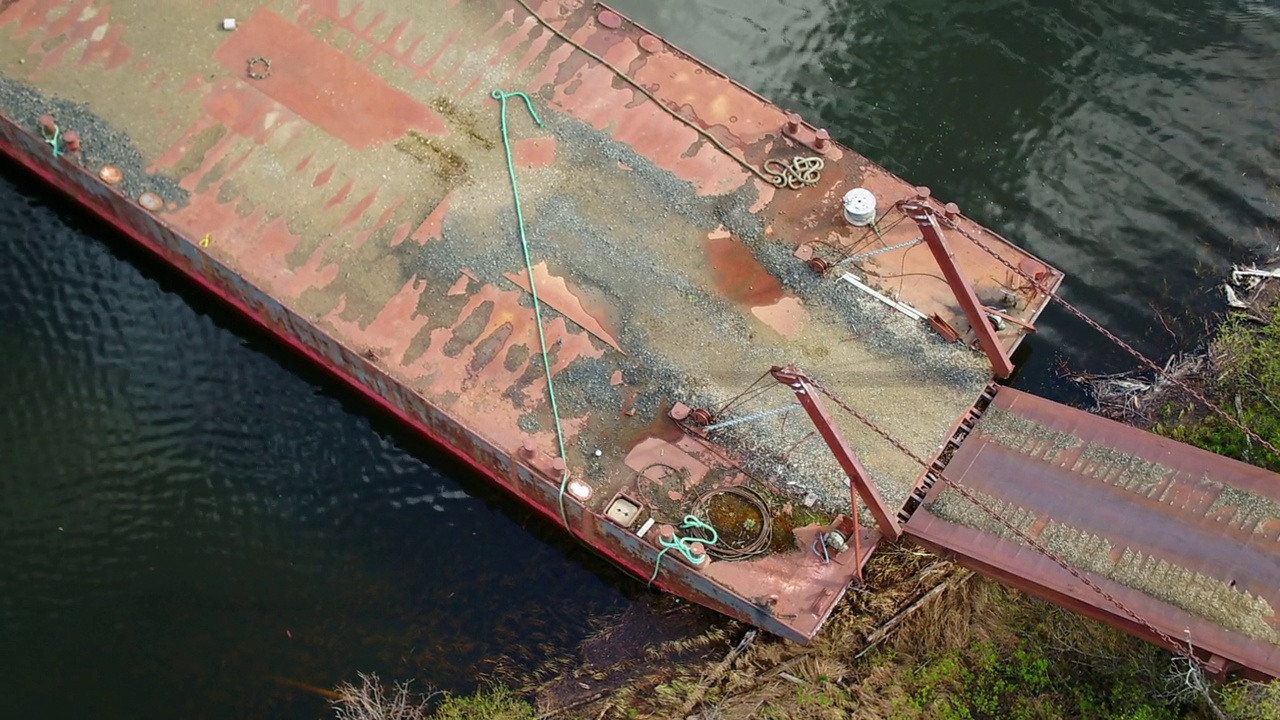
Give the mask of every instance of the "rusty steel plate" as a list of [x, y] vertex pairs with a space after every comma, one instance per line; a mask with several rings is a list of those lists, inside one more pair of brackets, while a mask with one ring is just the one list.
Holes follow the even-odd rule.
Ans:
[[[1205, 659], [1215, 656], [1255, 676], [1280, 676], [1280, 477], [1267, 471], [1009, 388], [1001, 388], [972, 433], [963, 441], [943, 472], [947, 478], [966, 486], [980, 501], [1113, 595], [1157, 629], [1179, 643], [1192, 642]], [[906, 526], [906, 534], [999, 579], [1155, 641], [1161, 638], [1025, 542], [943, 482], [938, 482]]]

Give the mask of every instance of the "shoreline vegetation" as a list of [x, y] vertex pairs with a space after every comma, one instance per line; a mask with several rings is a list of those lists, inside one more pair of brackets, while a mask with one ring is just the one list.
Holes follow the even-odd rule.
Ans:
[[[1280, 717], [1280, 681], [1267, 684], [1238, 681], [1216, 687], [1169, 652], [980, 577], [907, 543], [880, 550], [868, 566], [866, 587], [852, 590], [810, 648], [756, 634], [752, 629], [667, 597], [636, 607], [602, 625], [574, 654], [522, 675], [498, 671], [489, 686], [470, 696], [411, 691], [407, 684], [384, 684], [374, 675], [338, 687], [330, 697], [338, 720], [515, 720], [655, 718], [685, 720], [886, 718], [896, 720], [1115, 718], [1127, 720], [1274, 720]], [[1232, 311], [1201, 352], [1171, 359], [1165, 372], [1191, 385], [1273, 443], [1280, 443], [1280, 270], [1280, 261], [1261, 268], [1236, 268], [1225, 292]], [[1280, 459], [1256, 446], [1233, 425], [1195, 405], [1169, 380], [1128, 375], [1074, 375], [1096, 398], [1094, 412], [1243, 461], [1280, 471]]]

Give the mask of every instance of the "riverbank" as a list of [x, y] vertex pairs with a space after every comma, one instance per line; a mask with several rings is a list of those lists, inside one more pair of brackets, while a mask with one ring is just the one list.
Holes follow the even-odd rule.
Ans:
[[[1124, 718], [1147, 720], [1183, 718], [1280, 718], [1280, 685], [1237, 682], [1218, 688], [1204, 684], [1171, 654], [1100, 624], [981, 578], [907, 544], [881, 551], [869, 566], [866, 587], [850, 594], [811, 648], [760, 636], [750, 629], [666, 599], [603, 624], [573, 657], [563, 657], [531, 674], [499, 673], [501, 684], [469, 698], [450, 697], [430, 715], [340, 714], [347, 720], [420, 717], [510, 720], [529, 718], [797, 718]], [[1171, 359], [1165, 373], [1191, 386], [1275, 444], [1280, 437], [1280, 276], [1275, 263], [1258, 268], [1237, 268], [1224, 292], [1233, 309], [1201, 353]], [[1072, 379], [1089, 385], [1100, 413], [1212, 451], [1278, 470], [1280, 460], [1256, 445], [1231, 423], [1189, 401], [1176, 383], [1160, 378], [1079, 375]]]

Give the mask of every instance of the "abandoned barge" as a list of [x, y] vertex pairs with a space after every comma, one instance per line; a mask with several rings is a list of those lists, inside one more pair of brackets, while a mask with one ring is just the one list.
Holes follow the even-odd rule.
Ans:
[[148, 250], [637, 577], [716, 610], [803, 643], [815, 635], [879, 543], [907, 537], [1003, 581], [1194, 657], [1218, 675], [1280, 676], [1280, 486], [1275, 475], [998, 385], [1014, 371], [1011, 355], [1052, 299], [1064, 275], [906, 182], [605, 6], [579, 0], [280, 0], [237, 4], [238, 22], [195, 0], [0, 0], [0, 149]]

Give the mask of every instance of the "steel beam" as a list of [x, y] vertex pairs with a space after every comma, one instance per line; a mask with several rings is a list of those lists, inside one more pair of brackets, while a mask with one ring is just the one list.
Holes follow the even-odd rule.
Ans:
[[930, 249], [946, 280], [978, 338], [980, 345], [990, 361], [994, 374], [1001, 379], [1009, 377], [1014, 369], [1011, 359], [987, 317], [987, 311], [975, 294], [970, 283], [958, 265], [944, 237], [931, 208], [923, 202], [908, 201], [901, 204], [902, 211], [919, 225], [923, 238]]
[[895, 512], [891, 511], [875, 487], [873, 479], [839, 432], [814, 390], [810, 380], [793, 366], [771, 368], [771, 373], [775, 379], [792, 390], [850, 480], [851, 486], [851, 504], [856, 518], [857, 506], [856, 499], [860, 496], [875, 518], [882, 534], [895, 541], [903, 534]]

